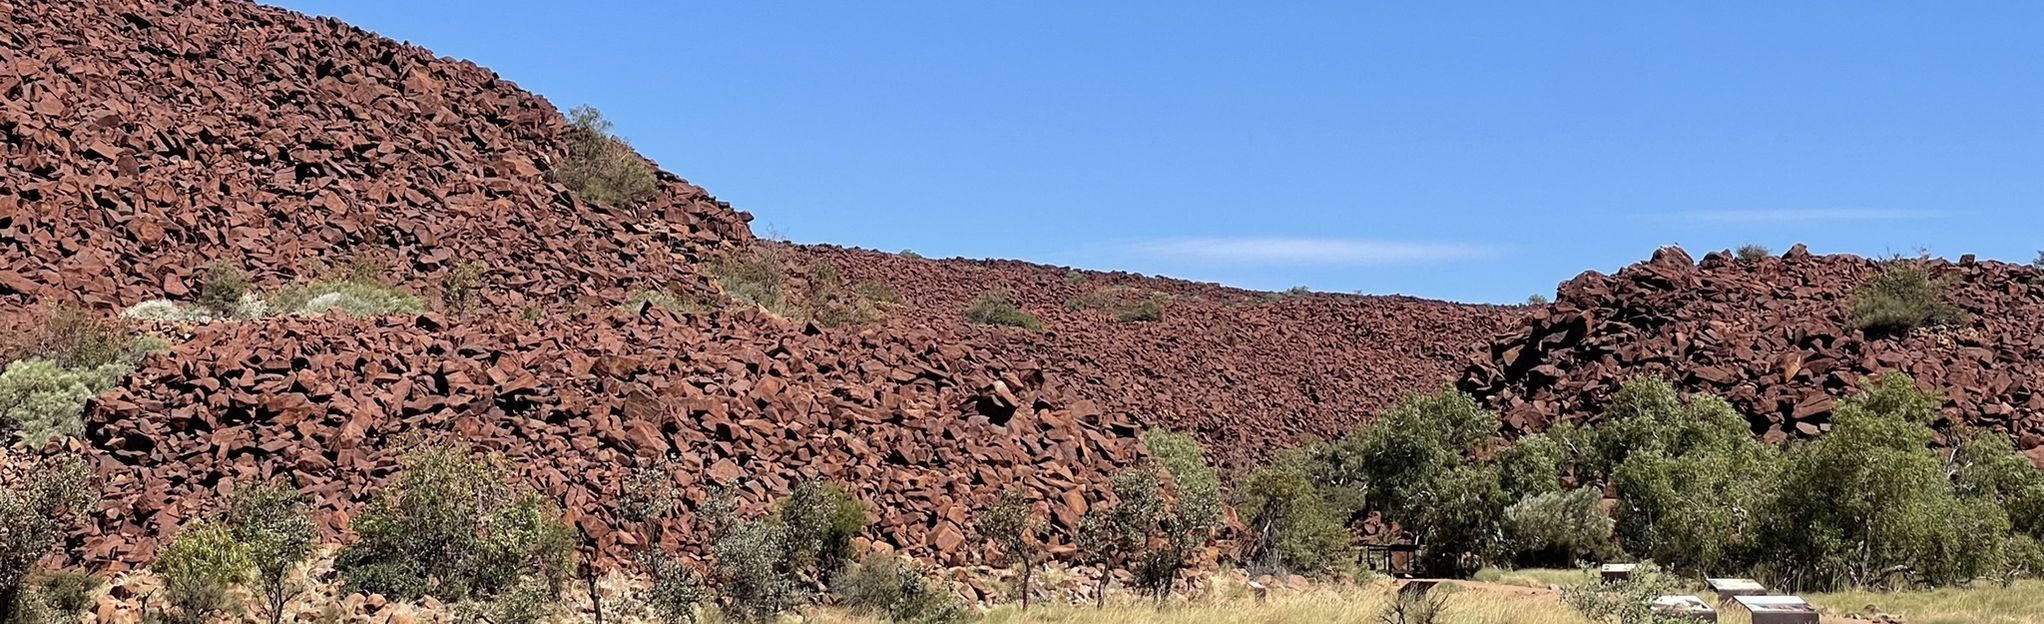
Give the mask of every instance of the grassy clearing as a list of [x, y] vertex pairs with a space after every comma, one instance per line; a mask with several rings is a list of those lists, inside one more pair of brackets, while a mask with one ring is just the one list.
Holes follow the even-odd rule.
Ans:
[[[1224, 581], [1205, 598], [1177, 599], [1163, 609], [1141, 600], [1111, 603], [1105, 610], [1077, 605], [1043, 605], [1024, 612], [1010, 605], [990, 610], [980, 622], [991, 624], [1038, 624], [1110, 622], [1133, 624], [1380, 624], [1379, 613], [1395, 595], [1395, 582], [1380, 579], [1363, 586], [1325, 587], [1303, 590], [1272, 589], [1268, 603], [1259, 605], [1237, 581]], [[1550, 593], [1481, 586], [1454, 591], [1447, 597], [1446, 624], [1589, 624]], [[841, 611], [825, 610], [813, 613], [807, 621], [828, 624], [878, 624], [879, 620], [851, 616]]]
[[2044, 624], [2044, 580], [2023, 580], [2005, 588], [1995, 583], [1977, 583], [1972, 587], [1889, 593], [1856, 591], [1807, 595], [1803, 596], [1827, 615], [1868, 612], [1867, 605], [1874, 605], [1874, 611], [1904, 616], [1911, 624]]
[[1563, 588], [1583, 586], [1595, 581], [1596, 573], [1587, 569], [1508, 569], [1489, 567], [1478, 571], [1473, 578], [1478, 581], [1542, 589], [1557, 587]]

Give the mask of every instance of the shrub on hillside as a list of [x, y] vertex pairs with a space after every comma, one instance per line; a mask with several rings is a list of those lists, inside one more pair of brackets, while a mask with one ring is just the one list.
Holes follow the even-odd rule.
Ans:
[[711, 307], [693, 299], [680, 297], [661, 290], [640, 290], [632, 293], [619, 307], [623, 311], [636, 312], [649, 306], [678, 313], [691, 314], [707, 312]]
[[68, 571], [41, 572], [36, 577], [33, 584], [37, 599], [67, 622], [76, 621], [77, 617], [93, 606], [96, 596], [104, 584], [98, 578], [82, 572]]
[[114, 386], [129, 369], [124, 365], [110, 364], [88, 369], [66, 369], [50, 359], [29, 359], [10, 363], [0, 375], [0, 432], [13, 432], [30, 445], [40, 447], [54, 439], [83, 434], [82, 410], [88, 401]]
[[2007, 515], [2015, 531], [2039, 539], [2044, 539], [2044, 471], [2037, 470], [2028, 458], [2016, 452], [2008, 436], [1992, 432], [1972, 432], [1960, 435], [1948, 469], [1954, 476], [1954, 484], [1958, 495], [1987, 499], [1999, 505]]
[[826, 578], [852, 559], [853, 541], [865, 528], [869, 521], [866, 509], [839, 486], [815, 480], [798, 482], [777, 507], [776, 515], [786, 534], [786, 567], [796, 571], [809, 571], [819, 578]]
[[1738, 260], [1746, 262], [1756, 262], [1764, 260], [1773, 256], [1772, 252], [1767, 247], [1755, 244], [1743, 244], [1735, 250], [1735, 256]]
[[223, 262], [213, 262], [206, 267], [197, 301], [200, 306], [217, 316], [236, 316], [245, 297], [250, 294], [250, 282], [245, 272], [231, 264]]
[[712, 262], [708, 267], [726, 297], [740, 305], [758, 307], [784, 317], [793, 316], [784, 291], [781, 264], [772, 256], [756, 251]]
[[91, 469], [83, 460], [74, 456], [53, 456], [34, 459], [22, 474], [25, 480], [0, 486], [0, 576], [0, 612], [12, 607], [55, 608], [47, 594], [27, 595], [35, 592], [28, 583], [39, 561], [51, 552], [69, 528], [74, 515], [84, 513], [97, 498]]
[[179, 624], [208, 624], [220, 615], [234, 615], [241, 606], [228, 594], [233, 586], [244, 581], [251, 566], [246, 549], [236, 542], [226, 528], [218, 524], [203, 522], [184, 528], [170, 543], [157, 553], [157, 561], [151, 566], [162, 580], [166, 599], [171, 609], [160, 616], [167, 621]]
[[1108, 587], [1116, 570], [1129, 570], [1150, 541], [1152, 523], [1166, 508], [1162, 475], [1154, 467], [1140, 466], [1116, 474], [1110, 481], [1116, 502], [1112, 505], [1093, 504], [1082, 518], [1075, 537], [1081, 560], [1100, 569], [1095, 589], [1096, 605], [1104, 606]]
[[412, 295], [380, 282], [351, 277], [324, 281], [285, 289], [271, 298], [270, 307], [280, 313], [309, 316], [316, 316], [337, 311], [360, 317], [406, 314], [416, 314], [424, 311], [424, 302]]
[[318, 533], [304, 502], [296, 490], [278, 481], [243, 487], [231, 496], [221, 519], [234, 541], [244, 550], [253, 567], [252, 581], [271, 624], [283, 622], [283, 606], [301, 590], [289, 574], [310, 557]]
[[1151, 517], [1150, 533], [1157, 538], [1137, 559], [1134, 580], [1160, 604], [1167, 600], [1174, 590], [1179, 573], [1194, 563], [1200, 551], [1209, 543], [1220, 524], [1223, 511], [1218, 474], [1206, 460], [1201, 445], [1190, 435], [1152, 429], [1141, 438], [1151, 456], [1169, 478], [1169, 490], [1163, 497], [1169, 502], [1163, 512]]
[[698, 622], [697, 607], [711, 598], [702, 578], [695, 569], [655, 549], [642, 552], [638, 560], [650, 580], [650, 586], [641, 593], [641, 601], [655, 619], [672, 624], [694, 624]]
[[1575, 568], [1582, 560], [1607, 551], [1612, 539], [1614, 521], [1601, 510], [1602, 491], [1598, 488], [1586, 487], [1572, 490], [1547, 492], [1526, 497], [1506, 509], [1504, 527], [1505, 542], [1516, 564], [1528, 567]]
[[1235, 509], [1248, 529], [1245, 558], [1259, 565], [1309, 574], [1326, 571], [1345, 562], [1353, 539], [1344, 523], [1352, 511], [1338, 506], [1315, 480], [1312, 467], [1313, 458], [1308, 451], [1294, 450], [1282, 454], [1272, 463], [1249, 474], [1237, 487]]
[[569, 574], [572, 534], [548, 503], [535, 492], [511, 485], [508, 469], [497, 458], [479, 459], [448, 447], [429, 447], [406, 454], [403, 471], [358, 514], [353, 524], [359, 540], [341, 549], [334, 567], [354, 590], [408, 600], [430, 595], [446, 600], [492, 597], [532, 577], [557, 587]]
[[537, 624], [552, 621], [564, 612], [554, 593], [542, 585], [531, 582], [526, 582], [490, 597], [462, 602], [455, 606], [455, 623], [460, 624]]
[[481, 285], [488, 269], [487, 265], [474, 261], [469, 261], [458, 264], [444, 276], [440, 298], [442, 309], [451, 314], [458, 315], [468, 314], [479, 302]]
[[800, 593], [795, 576], [784, 567], [788, 550], [788, 530], [778, 523], [758, 519], [733, 522], [717, 536], [711, 547], [713, 579], [719, 595], [720, 611], [725, 617], [738, 622], [768, 622], [799, 603]]
[[1110, 286], [1093, 289], [1066, 302], [1066, 308], [1074, 310], [1093, 310], [1102, 312], [1119, 322], [1151, 322], [1161, 320], [1164, 308], [1169, 299], [1167, 294], [1156, 292], [1146, 292], [1127, 286]]
[[567, 141], [565, 158], [552, 170], [553, 177], [586, 200], [626, 210], [634, 210], [657, 193], [657, 181], [653, 167], [637, 154], [625, 139], [612, 134], [613, 124], [604, 118], [598, 109], [588, 106], [580, 106], [570, 111], [569, 117], [571, 128]]
[[959, 599], [928, 581], [921, 572], [892, 555], [873, 553], [843, 571], [831, 584], [846, 606], [856, 614], [883, 617], [896, 624], [951, 624], [965, 620], [968, 610]]
[[1013, 294], [997, 290], [985, 293], [978, 297], [965, 312], [966, 319], [974, 323], [1017, 327], [1032, 331], [1040, 331], [1045, 327], [1040, 319], [1020, 309], [1013, 301]]
[[1550, 298], [1542, 294], [1536, 293], [1528, 296], [1524, 304], [1533, 307], [1548, 306], [1551, 302]]
[[131, 364], [141, 356], [137, 351], [137, 334], [120, 319], [109, 318], [91, 310], [69, 304], [52, 304], [38, 308], [35, 324], [23, 333], [12, 337], [5, 356], [12, 360], [39, 358], [51, 360], [63, 367], [73, 369], [91, 369], [110, 364]]
[[1947, 301], [1948, 283], [1933, 278], [1927, 268], [1919, 263], [1897, 259], [1861, 284], [1852, 294], [1849, 305], [1849, 318], [1854, 327], [1873, 333], [1897, 333], [1920, 327], [1932, 327], [1956, 324], [1963, 319], [1963, 311]]

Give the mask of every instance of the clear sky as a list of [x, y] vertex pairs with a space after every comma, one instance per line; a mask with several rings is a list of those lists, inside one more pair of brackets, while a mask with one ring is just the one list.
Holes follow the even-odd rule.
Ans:
[[1517, 302], [1586, 270], [1613, 271], [1671, 243], [1701, 252], [1755, 242], [1779, 251], [1799, 241], [1820, 252], [1931, 252], [2030, 261], [2044, 244], [2044, 2], [1550, 2], [1442, 3], [1121, 1], [633, 2], [506, 0], [274, 0], [284, 7], [331, 17], [487, 66], [560, 106], [597, 105], [645, 155], [757, 217], [754, 229], [795, 239], [946, 256], [995, 257], [1176, 276], [1254, 288], [1407, 294], [1468, 301]]

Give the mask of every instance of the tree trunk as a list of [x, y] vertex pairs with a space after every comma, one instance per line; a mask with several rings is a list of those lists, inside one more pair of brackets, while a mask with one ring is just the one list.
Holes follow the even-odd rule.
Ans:
[[585, 568], [585, 581], [592, 605], [594, 620], [594, 624], [603, 624], [604, 620], [603, 612], [594, 562], [594, 558], [592, 555]]
[[1021, 586], [1020, 592], [1021, 596], [1021, 607], [1023, 611], [1027, 611], [1030, 605], [1033, 567], [1031, 562], [1025, 554], [1022, 563]]
[[1105, 598], [1111, 576], [1111, 570], [1103, 565], [1100, 577], [1096, 584], [1096, 608], [1104, 609], [1105, 605]]

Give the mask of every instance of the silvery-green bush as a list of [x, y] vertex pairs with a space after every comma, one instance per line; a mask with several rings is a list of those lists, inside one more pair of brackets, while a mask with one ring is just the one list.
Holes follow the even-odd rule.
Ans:
[[415, 314], [424, 311], [424, 302], [413, 295], [379, 283], [354, 279], [321, 282], [286, 290], [273, 298], [269, 306], [280, 313], [313, 316], [339, 311], [356, 316], [376, 316], [398, 314]]
[[0, 375], [0, 429], [16, 432], [31, 445], [40, 446], [55, 438], [81, 434], [83, 429], [82, 410], [87, 401], [112, 387], [131, 367], [121, 364], [109, 364], [91, 368], [73, 369], [64, 367], [51, 360], [38, 358], [12, 362]]

